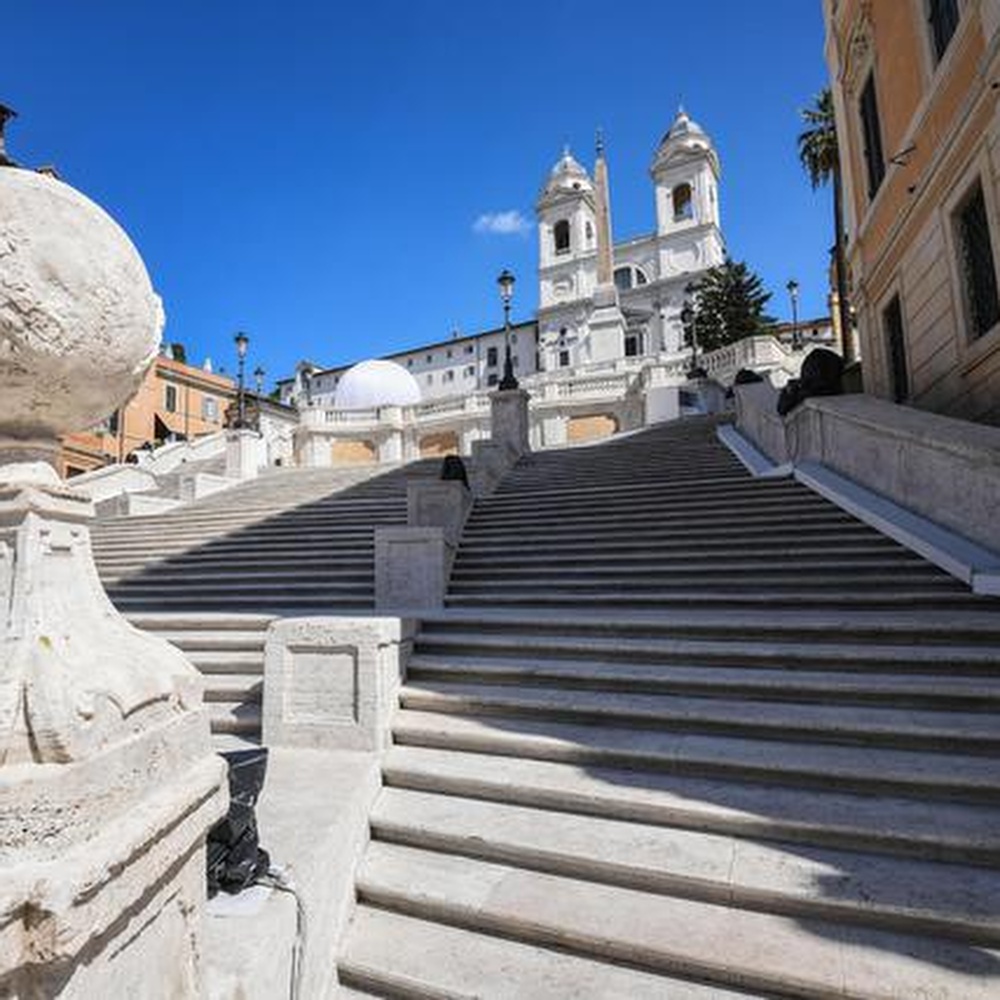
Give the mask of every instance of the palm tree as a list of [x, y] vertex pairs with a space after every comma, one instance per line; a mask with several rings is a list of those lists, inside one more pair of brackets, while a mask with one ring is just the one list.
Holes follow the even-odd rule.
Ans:
[[813, 106], [802, 111], [800, 116], [807, 127], [798, 137], [798, 147], [800, 160], [810, 179], [814, 190], [832, 181], [834, 198], [835, 250], [835, 266], [840, 318], [846, 360], [852, 360], [857, 356], [854, 347], [848, 294], [843, 213], [843, 192], [833, 100], [830, 88], [826, 87], [816, 97]]

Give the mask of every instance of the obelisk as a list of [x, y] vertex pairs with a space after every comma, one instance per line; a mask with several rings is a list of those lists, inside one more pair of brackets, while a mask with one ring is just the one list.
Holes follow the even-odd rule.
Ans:
[[598, 132], [596, 147], [596, 160], [594, 173], [597, 234], [597, 282], [593, 297], [593, 309], [589, 318], [589, 361], [596, 364], [617, 360], [623, 356], [625, 322], [620, 307], [618, 291], [613, 278], [614, 266], [608, 171], [604, 153], [603, 136]]

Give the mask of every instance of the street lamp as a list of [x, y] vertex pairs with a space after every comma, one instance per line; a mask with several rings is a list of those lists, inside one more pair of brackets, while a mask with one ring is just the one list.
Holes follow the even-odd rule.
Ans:
[[681, 323], [686, 335], [690, 338], [692, 353], [691, 367], [687, 374], [689, 379], [704, 377], [704, 372], [698, 366], [698, 348], [696, 314], [690, 301], [686, 301], [680, 313]]
[[249, 340], [248, 336], [242, 332], [238, 332], [234, 337], [238, 358], [238, 388], [237, 411], [237, 429], [242, 429], [246, 426], [245, 417], [245, 361]]
[[793, 318], [792, 329], [792, 346], [793, 350], [801, 350], [803, 345], [798, 322], [798, 304], [799, 284], [794, 278], [789, 280], [786, 286], [790, 296], [791, 301]]
[[511, 390], [520, 388], [513, 371], [510, 337], [510, 307], [515, 281], [514, 275], [505, 268], [497, 279], [504, 311], [505, 356], [503, 377], [499, 384], [499, 390]]
[[262, 394], [264, 384], [264, 380], [266, 373], [262, 366], [258, 365], [254, 371], [253, 374], [255, 381], [256, 394], [259, 398]]

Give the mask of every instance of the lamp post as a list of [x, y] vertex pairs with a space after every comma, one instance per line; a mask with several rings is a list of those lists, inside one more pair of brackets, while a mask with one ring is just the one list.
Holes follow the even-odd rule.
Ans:
[[692, 356], [691, 367], [688, 372], [688, 379], [702, 377], [703, 373], [698, 367], [698, 348], [696, 314], [689, 299], [682, 308], [680, 316], [685, 333], [689, 336], [692, 349]]
[[503, 377], [499, 384], [499, 390], [512, 390], [520, 388], [513, 371], [510, 337], [510, 307], [515, 281], [514, 275], [505, 268], [497, 279], [504, 311], [505, 356]]
[[264, 384], [264, 380], [266, 373], [262, 366], [258, 365], [253, 373], [256, 393], [259, 398], [262, 394]]
[[801, 350], [803, 346], [798, 321], [798, 304], [799, 284], [794, 278], [789, 280], [786, 286], [790, 296], [791, 302], [793, 319], [792, 326], [792, 346], [793, 350]]
[[248, 336], [242, 332], [238, 332], [234, 337], [238, 358], [238, 386], [237, 409], [237, 429], [242, 429], [246, 426], [245, 417], [245, 361], [249, 340]]

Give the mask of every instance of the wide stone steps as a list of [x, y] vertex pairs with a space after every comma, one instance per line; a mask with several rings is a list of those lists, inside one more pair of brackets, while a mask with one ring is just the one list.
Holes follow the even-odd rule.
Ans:
[[579, 726], [624, 726], [653, 729], [661, 733], [728, 734], [741, 737], [892, 747], [947, 752], [1000, 755], [1000, 718], [995, 712], [967, 712], [943, 709], [933, 710], [862, 705], [812, 704], [785, 701], [775, 704], [757, 700], [639, 693], [507, 685], [499, 687], [473, 683], [410, 682], [401, 690], [400, 703], [406, 709], [466, 716], [498, 716], [531, 720], [552, 720]]
[[535, 685], [550, 690], [584, 690], [711, 697], [865, 705], [885, 703], [899, 707], [926, 707], [988, 712], [1000, 710], [1000, 678], [901, 674], [871, 670], [846, 672], [777, 668], [694, 666], [566, 660], [539, 662], [527, 658], [439, 657], [419, 653], [410, 658], [407, 670], [408, 681], [415, 684], [457, 682], [519, 687]]
[[[378, 841], [479, 859], [579, 879], [782, 914], [824, 918], [951, 937], [993, 946], [1000, 944], [1000, 870], [817, 847], [803, 848], [776, 841], [748, 840], [724, 834], [617, 820], [389, 787], [380, 797], [371, 818], [371, 835]], [[829, 885], [829, 891], [816, 893], [816, 887]]]
[[905, 749], [860, 742], [856, 745], [809, 741], [809, 735], [790, 731], [785, 738], [736, 735], [715, 732], [660, 730], [645, 727], [584, 724], [518, 715], [470, 716], [401, 709], [392, 729], [397, 744], [598, 766], [716, 777], [802, 788], [831, 788], [865, 794], [877, 793], [1000, 805], [1000, 769], [994, 756]]
[[363, 904], [357, 909], [339, 964], [340, 998], [383, 997], [428, 999], [486, 997], [492, 1000], [521, 1000], [543, 996], [548, 1000], [581, 1000], [588, 997], [621, 1000], [747, 1000], [747, 994], [660, 976], [510, 939], [485, 935]]
[[[366, 904], [545, 947], [557, 946], [570, 953], [679, 977], [700, 977], [721, 985], [786, 996], [890, 998], [929, 996], [970, 1000], [992, 997], [1000, 956], [992, 949], [930, 937], [807, 917], [752, 911], [729, 904], [660, 894], [398, 845], [375, 842], [370, 847], [357, 882], [359, 900]], [[863, 942], [867, 947], [845, 961], [845, 945]]]
[[1000, 868], [1000, 806], [937, 799], [931, 808], [919, 798], [837, 791], [830, 787], [818, 795], [814, 789], [659, 771], [643, 771], [423, 747], [414, 745], [395, 745], [384, 758], [383, 781], [389, 787], [660, 826], [898, 856]]

